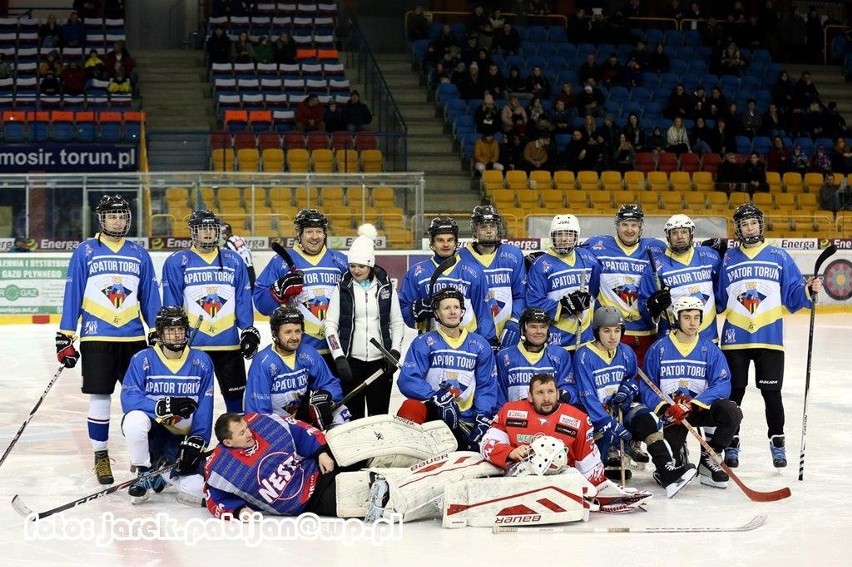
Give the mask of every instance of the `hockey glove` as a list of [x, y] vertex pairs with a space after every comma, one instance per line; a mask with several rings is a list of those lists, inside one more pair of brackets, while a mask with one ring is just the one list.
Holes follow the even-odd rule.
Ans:
[[488, 338], [488, 342], [491, 347], [492, 351], [495, 355], [500, 350], [501, 346], [499, 341], [496, 337]]
[[588, 292], [581, 290], [575, 290], [562, 298], [560, 302], [563, 308], [575, 315], [579, 315], [591, 306], [591, 296]]
[[510, 319], [505, 324], [500, 342], [502, 348], [505, 348], [517, 345], [520, 341], [520, 330], [518, 322]]
[[149, 347], [154, 347], [159, 340], [159, 336], [156, 329], [150, 329], [147, 335], [147, 343]]
[[661, 289], [653, 293], [648, 299], [646, 303], [647, 308], [653, 318], [657, 318], [662, 313], [671, 306], [672, 302], [669, 287], [662, 287]]
[[177, 417], [187, 419], [193, 414], [197, 407], [197, 403], [192, 398], [184, 397], [171, 397], [167, 396], [156, 401], [155, 412], [158, 418], [167, 419], [173, 417]]
[[639, 392], [638, 385], [635, 379], [630, 378], [626, 378], [621, 383], [617, 391], [612, 397], [610, 401], [610, 406], [614, 408], [619, 408], [623, 411], [626, 412]]
[[251, 326], [242, 331], [240, 338], [240, 349], [242, 356], [246, 359], [251, 359], [257, 354], [260, 343], [260, 335], [258, 331], [255, 327]]
[[688, 417], [693, 406], [687, 402], [680, 402], [669, 406], [665, 411], [665, 416], [672, 422], [679, 423]]
[[341, 356], [334, 359], [336, 370], [336, 374], [340, 381], [350, 383], [354, 381], [354, 379], [350, 365], [348, 361], [345, 357]]
[[311, 421], [315, 424], [317, 428], [324, 431], [332, 424], [333, 418], [333, 407], [334, 405], [331, 394], [325, 390], [317, 390], [310, 395], [309, 402], [309, 416]]
[[484, 414], [477, 414], [468, 439], [468, 450], [472, 451], [479, 452], [480, 448], [480, 442], [490, 427], [493, 420], [488, 416]]
[[422, 322], [427, 320], [432, 317], [432, 301], [430, 296], [426, 298], [418, 299], [412, 304], [412, 316], [416, 322]]
[[568, 404], [573, 404], [579, 400], [577, 395], [571, 390], [563, 388], [559, 390], [560, 398], [560, 402]]
[[705, 246], [713, 249], [721, 256], [719, 257], [724, 257], [728, 247], [726, 238], [711, 238], [705, 240], [701, 242], [701, 246]]
[[426, 403], [434, 408], [437, 412], [438, 417], [446, 423], [450, 428], [454, 430], [458, 427], [459, 421], [459, 411], [454, 394], [448, 388], [443, 388], [435, 393]]
[[74, 368], [79, 360], [80, 356], [79, 352], [73, 347], [73, 338], [61, 332], [56, 332], [55, 343], [57, 354], [57, 360], [64, 365], [65, 368]]
[[[396, 371], [398, 367], [393, 363], [386, 359], [385, 360], [385, 374], [392, 374]], [[400, 357], [401, 355], [399, 351], [394, 349], [390, 349], [389, 352], [395, 360], [399, 363], [401, 363]]]
[[299, 295], [303, 289], [304, 281], [303, 273], [299, 270], [294, 270], [280, 277], [272, 286], [270, 290], [273, 296], [279, 303], [284, 304], [290, 299]]
[[205, 445], [203, 438], [199, 436], [189, 435], [180, 443], [177, 462], [175, 470], [178, 475], [182, 475], [197, 474]]
[[623, 425], [613, 418], [609, 418], [601, 421], [598, 426], [595, 427], [603, 437], [607, 437], [612, 444], [617, 444], [620, 440], [629, 441], [633, 438], [630, 433]]

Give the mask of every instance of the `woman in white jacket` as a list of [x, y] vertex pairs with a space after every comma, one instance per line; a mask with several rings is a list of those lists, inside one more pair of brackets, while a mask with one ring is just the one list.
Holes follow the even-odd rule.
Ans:
[[325, 321], [325, 336], [335, 362], [336, 372], [345, 395], [378, 370], [385, 369], [385, 374], [366, 388], [365, 392], [351, 399], [347, 404], [353, 419], [388, 413], [394, 372], [396, 368], [386, 362], [380, 351], [369, 342], [374, 337], [398, 359], [405, 329], [397, 293], [386, 271], [375, 263], [374, 243], [376, 232], [374, 225], [367, 224], [359, 228], [359, 236], [354, 240], [348, 253], [349, 269], [332, 293]]
[[666, 151], [676, 153], [679, 157], [681, 153], [691, 152], [687, 130], [684, 125], [682, 118], [678, 116], [673, 119], [673, 122], [667, 132], [667, 144]]

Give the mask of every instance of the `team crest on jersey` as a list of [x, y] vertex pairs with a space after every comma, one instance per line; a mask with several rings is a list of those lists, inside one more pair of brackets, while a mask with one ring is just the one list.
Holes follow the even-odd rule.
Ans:
[[757, 290], [755, 284], [750, 283], [747, 289], [738, 295], [736, 300], [752, 314], [756, 312], [760, 304], [766, 297], [766, 295]]
[[506, 303], [493, 296], [493, 293], [489, 293], [488, 299], [491, 303], [491, 313], [493, 317], [496, 317], [502, 310], [505, 307]]
[[124, 286], [120, 277], [115, 277], [110, 284], [101, 289], [101, 291], [109, 300], [113, 307], [120, 309], [125, 301], [132, 291]]
[[227, 300], [218, 295], [218, 287], [208, 287], [205, 295], [200, 298], [196, 302], [209, 317], [215, 318], [221, 310]]
[[435, 341], [434, 337], [430, 336], [429, 336], [427, 337], [426, 338], [426, 344], [430, 347], [434, 346], [435, 342]]
[[604, 245], [603, 241], [600, 241], [600, 240], [596, 242], [592, 247], [593, 250], [602, 250], [604, 249]]
[[615, 287], [612, 291], [628, 306], [633, 306], [638, 297], [638, 287], [633, 280], [633, 278], [628, 278], [625, 284]]
[[424, 273], [424, 268], [422, 264], [418, 264], [414, 267], [413, 276], [416, 276], [415, 277], [419, 276]]
[[317, 295], [303, 302], [302, 305], [317, 319], [321, 321], [325, 319], [330, 301], [320, 290]]

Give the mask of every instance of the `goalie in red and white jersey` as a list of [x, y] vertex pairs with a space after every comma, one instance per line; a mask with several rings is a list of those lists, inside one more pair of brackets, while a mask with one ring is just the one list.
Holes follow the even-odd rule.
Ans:
[[[481, 442], [482, 454], [490, 463], [508, 470], [510, 475], [525, 474], [530, 465], [535, 466], [534, 451], [531, 446], [536, 439], [542, 436], [550, 436], [563, 442], [567, 451], [567, 465], [576, 469], [597, 491], [596, 499], [602, 511], [620, 512], [635, 508], [651, 497], [650, 493], [630, 488], [622, 488], [605, 477], [603, 464], [594, 439], [594, 430], [587, 415], [572, 405], [560, 402], [554, 376], [547, 374], [536, 374], [530, 380], [529, 399], [506, 403], [501, 409]], [[546, 471], [545, 473], [557, 473], [560, 471]]]

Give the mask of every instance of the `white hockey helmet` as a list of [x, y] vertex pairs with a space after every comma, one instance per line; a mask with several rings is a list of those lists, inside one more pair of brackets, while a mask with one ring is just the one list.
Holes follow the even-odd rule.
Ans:
[[[554, 249], [557, 253], [562, 255], [569, 254], [578, 243], [580, 236], [580, 227], [579, 222], [576, 216], [569, 214], [555, 215], [551, 222], [550, 233], [552, 244]], [[557, 247], [554, 236], [558, 232], [574, 232], [574, 242], [569, 246], [563, 246]]]
[[[666, 223], [664, 230], [668, 244], [675, 253], [684, 253], [692, 247], [692, 239], [695, 229], [695, 224], [689, 216], [682, 214], [675, 214], [670, 217]], [[672, 244], [670, 234], [673, 229], [685, 228], [689, 230], [690, 237], [688, 245], [675, 248]]]
[[675, 319], [679, 321], [681, 312], [689, 310], [697, 310], [701, 312], [703, 320], [704, 301], [692, 295], [687, 295], [675, 299], [672, 304], [672, 310], [675, 316]]
[[533, 474], [542, 476], [545, 475], [558, 474], [568, 465], [568, 451], [566, 446], [560, 439], [550, 436], [546, 436], [542, 435], [535, 438], [530, 445], [532, 453], [530, 457], [530, 469]]

